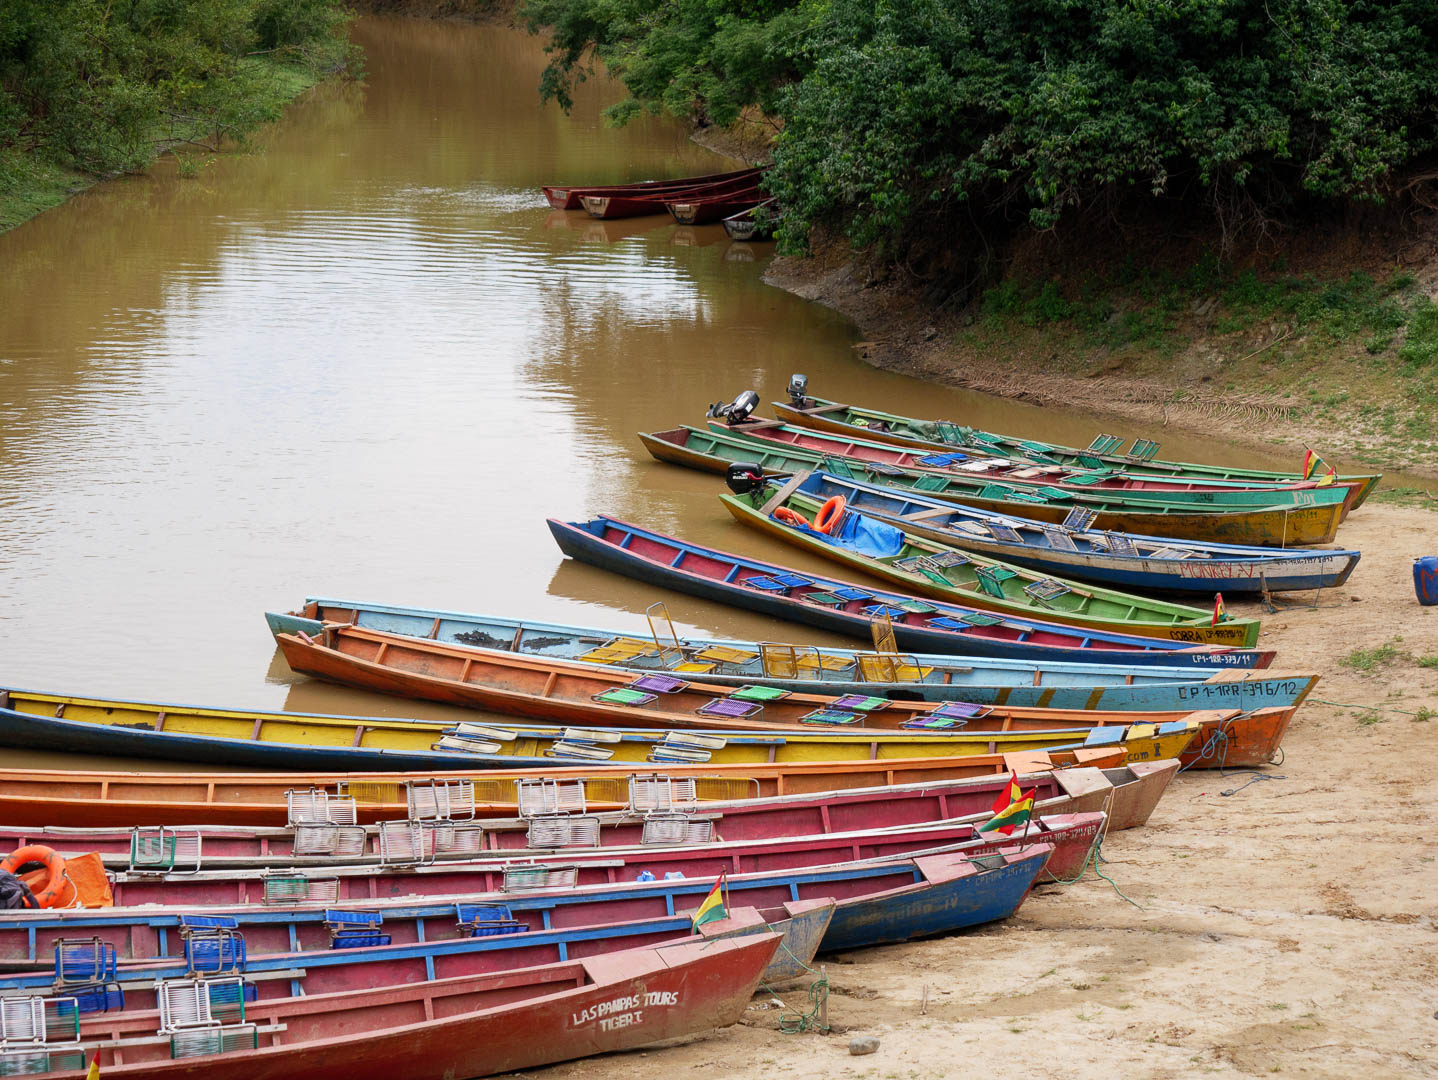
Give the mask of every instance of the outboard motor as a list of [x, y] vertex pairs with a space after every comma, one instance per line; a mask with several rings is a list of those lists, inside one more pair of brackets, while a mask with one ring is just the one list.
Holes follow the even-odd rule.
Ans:
[[725, 479], [726, 486], [736, 495], [744, 495], [763, 488], [765, 479], [761, 466], [755, 463], [745, 462], [735, 462], [728, 467]]
[[808, 406], [807, 391], [807, 375], [795, 373], [791, 377], [786, 389], [792, 404], [795, 408], [803, 408]]
[[750, 416], [761, 402], [758, 394], [752, 390], [746, 390], [730, 403], [726, 404], [721, 402], [715, 403], [708, 408], [706, 415], [711, 418], [717, 418], [732, 426], [742, 422]]

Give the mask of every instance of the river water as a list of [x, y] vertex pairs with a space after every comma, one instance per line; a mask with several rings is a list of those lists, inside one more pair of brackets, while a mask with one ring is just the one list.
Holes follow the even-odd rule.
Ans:
[[[1289, 460], [935, 387], [870, 368], [855, 357], [853, 328], [832, 312], [762, 284], [769, 246], [731, 244], [718, 227], [675, 228], [666, 216], [606, 224], [547, 208], [537, 188], [544, 182], [611, 182], [734, 168], [658, 118], [610, 131], [599, 117], [616, 88], [594, 80], [582, 86], [572, 116], [539, 104], [535, 88], [545, 60], [538, 41], [508, 28], [367, 18], [354, 28], [369, 71], [364, 85], [322, 85], [290, 109], [251, 154], [222, 157], [187, 179], [165, 162], [146, 175], [104, 184], [0, 238], [0, 682], [58, 692], [267, 708], [437, 716], [451, 711], [296, 680], [274, 651], [261, 615], [314, 593], [635, 629], [647, 604], [666, 598], [681, 629], [775, 640], [795, 628], [655, 590], [562, 559], [543, 522], [604, 512], [691, 538], [804, 566], [804, 559], [733, 524], [716, 501], [717, 478], [651, 462], [633, 434], [701, 421], [705, 405], [751, 387], [773, 400], [796, 370], [818, 395], [1073, 442], [1107, 429], [1163, 439], [1165, 456], [1283, 467]], [[4, 762], [85, 765], [89, 760], [0, 750]]]

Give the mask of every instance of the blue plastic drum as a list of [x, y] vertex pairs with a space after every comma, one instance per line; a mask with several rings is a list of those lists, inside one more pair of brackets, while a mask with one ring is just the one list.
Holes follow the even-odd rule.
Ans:
[[1438, 556], [1426, 556], [1415, 559], [1413, 570], [1415, 591], [1420, 604], [1427, 606], [1438, 605]]

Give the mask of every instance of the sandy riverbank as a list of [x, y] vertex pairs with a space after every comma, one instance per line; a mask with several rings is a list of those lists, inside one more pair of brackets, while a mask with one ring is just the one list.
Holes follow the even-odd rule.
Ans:
[[[1009, 922], [967, 934], [827, 958], [830, 1021], [845, 1031], [879, 1036], [877, 1055], [849, 1057], [848, 1036], [786, 1035], [776, 1030], [779, 1011], [757, 996], [742, 1026], [655, 1049], [528, 1072], [533, 1078], [663, 1080], [681, 1076], [740, 1078], [918, 1078], [1042, 1073], [1065, 1078], [1240, 1076], [1373, 1079], [1438, 1076], [1438, 838], [1432, 808], [1438, 801], [1438, 715], [1425, 722], [1410, 714], [1438, 709], [1438, 668], [1419, 665], [1421, 657], [1438, 657], [1438, 610], [1417, 605], [1410, 576], [1413, 555], [1438, 552], [1438, 513], [1376, 505], [1360, 510], [1343, 526], [1341, 541], [1365, 552], [1348, 586], [1324, 594], [1317, 609], [1295, 606], [1264, 617], [1263, 643], [1279, 650], [1277, 669], [1320, 671], [1324, 681], [1298, 714], [1271, 780], [1198, 771], [1180, 776], [1145, 829], [1116, 834], [1105, 843], [1106, 871], [1143, 910], [1123, 902], [1102, 880], [1042, 889]], [[1356, 651], [1387, 645], [1393, 652], [1366, 671], [1340, 663]], [[1230, 604], [1235, 614], [1259, 614], [1258, 605]], [[782, 995], [792, 1007], [806, 1002], [802, 990]]]

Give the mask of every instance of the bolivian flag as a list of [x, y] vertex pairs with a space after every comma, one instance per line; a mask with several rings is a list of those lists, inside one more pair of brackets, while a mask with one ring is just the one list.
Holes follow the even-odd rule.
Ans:
[[1318, 477], [1318, 486], [1327, 486], [1332, 484], [1336, 478], [1336, 471], [1319, 457], [1315, 452], [1310, 449], [1305, 454], [1303, 469], [1304, 480], [1312, 480]]
[[1221, 592], [1216, 592], [1212, 619], [1211, 624], [1215, 626], [1221, 621], [1227, 618], [1226, 606], [1224, 604]]
[[1001, 790], [992, 806], [992, 813], [999, 814], [1006, 810], [1011, 804], [1021, 799], [1022, 795], [1015, 771], [1008, 775], [1007, 782]]
[[86, 1080], [99, 1080], [100, 1075], [99, 1058], [98, 1050], [93, 1055], [89, 1067]]
[[727, 911], [723, 896], [724, 875], [721, 875], [693, 915], [692, 925], [695, 930], [707, 923], [727, 918]]
[[1021, 795], [987, 822], [979, 827], [978, 832], [997, 832], [1003, 835], [1010, 835], [1017, 827], [1027, 824], [1031, 818], [1036, 792], [1036, 787]]

